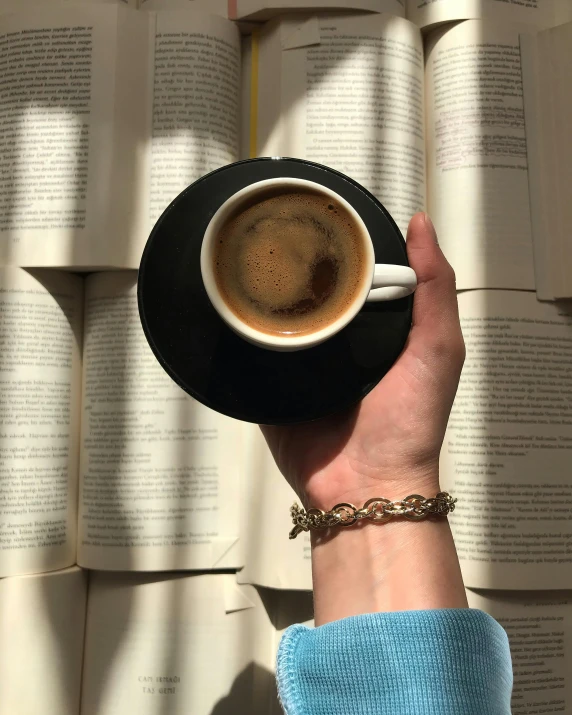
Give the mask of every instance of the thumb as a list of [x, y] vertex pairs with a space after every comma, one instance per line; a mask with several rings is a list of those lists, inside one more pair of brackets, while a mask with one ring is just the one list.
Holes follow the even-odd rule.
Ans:
[[410, 265], [417, 275], [418, 285], [414, 296], [413, 321], [410, 337], [410, 346], [423, 351], [429, 350], [459, 363], [459, 370], [463, 363], [465, 351], [459, 318], [454, 271], [446, 259], [438, 244], [435, 229], [431, 220], [427, 214], [417, 213], [410, 221], [407, 234], [407, 252]]

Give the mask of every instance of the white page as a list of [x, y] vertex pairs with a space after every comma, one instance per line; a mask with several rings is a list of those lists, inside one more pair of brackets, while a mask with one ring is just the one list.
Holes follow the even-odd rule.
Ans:
[[234, 575], [160, 576], [94, 574], [91, 579], [87, 623], [81, 715], [122, 715], [133, 712], [143, 715], [232, 715], [265, 715], [273, 708], [275, 631], [255, 589], [236, 585]]
[[138, 0], [0, 0], [0, 13], [5, 12], [14, 12], [31, 9], [38, 10], [41, 8], [52, 7], [56, 9], [67, 5], [96, 4], [124, 4], [135, 8]]
[[[554, 177], [546, 173], [545, 166], [550, 165], [553, 171], [558, 162], [552, 153], [557, 146], [551, 141], [553, 134], [552, 114], [553, 110], [551, 93], [546, 91], [546, 85], [551, 86], [551, 77], [544, 77], [540, 82], [539, 69], [538, 37], [534, 34], [522, 33], [520, 37], [524, 98], [528, 167], [528, 181], [533, 248], [535, 283], [537, 297], [541, 300], [553, 300], [555, 296], [555, 280], [559, 267], [554, 259], [555, 249], [555, 234], [547, 227], [557, 219], [552, 212], [546, 210], [553, 198], [550, 194], [554, 189]], [[543, 96], [544, 106], [541, 105], [541, 92]]]
[[535, 292], [491, 291], [468, 291], [459, 295], [460, 316], [468, 353], [441, 454], [442, 487], [458, 498], [457, 508], [450, 518], [466, 586], [479, 588], [520, 589], [572, 588], [572, 541], [570, 460], [572, 455], [572, 313], [567, 314], [561, 306], [537, 301]]
[[491, 22], [467, 21], [430, 37], [426, 60], [428, 195], [428, 210], [436, 226], [441, 246], [455, 269], [458, 289], [479, 288], [535, 289], [528, 189], [527, 165], [519, 39], [519, 26]]
[[[122, 198], [114, 181], [114, 146], [117, 142], [115, 112], [122, 99], [115, 94], [123, 70], [117, 66], [119, 30], [129, 12], [126, 8], [107, 3], [100, 6], [92, 5], [38, 9], [33, 12], [10, 14], [0, 16], [0, 61], [4, 66], [0, 99], [2, 107], [0, 130], [0, 261], [5, 264], [32, 266], [75, 266], [112, 265], [117, 240], [108, 221], [110, 211]], [[145, 21], [143, 15], [133, 23]], [[11, 94], [16, 86], [18, 95]]]
[[290, 11], [300, 11], [305, 10], [309, 11], [340, 10], [365, 11], [389, 13], [403, 17], [405, 16], [405, 0], [230, 0], [229, 5], [229, 18], [238, 19], [265, 20], [277, 14]]
[[423, 74], [423, 50], [420, 31], [406, 20], [388, 15], [358, 16], [322, 15], [308, 19], [298, 16], [290, 16], [270, 28], [260, 41], [258, 103], [258, 132], [257, 153], [261, 156], [293, 156], [325, 164], [350, 176], [374, 194], [387, 208], [404, 234], [411, 216], [425, 206], [425, 172]]
[[245, 494], [242, 501], [247, 505], [243, 515], [242, 537], [244, 541], [245, 565], [236, 578], [242, 583], [249, 583], [276, 589], [312, 590], [310, 538], [309, 533], [302, 533], [294, 540], [289, 540], [289, 533], [293, 526], [289, 509], [298, 498], [279, 471], [258, 427], [254, 425], [244, 425], [243, 440], [245, 483]]
[[191, 7], [186, 11], [160, 12], [153, 16], [156, 23], [152, 93], [152, 134], [148, 156], [150, 178], [149, 199], [149, 227], [151, 227], [170, 202], [186, 187], [204, 175], [239, 158], [240, 90], [240, 33], [232, 22]]
[[240, 119], [240, 149], [239, 154], [241, 159], [246, 159], [250, 157], [251, 119], [251, 95], [252, 63], [252, 36], [246, 36], [242, 38], [241, 51], [241, 84], [240, 107], [241, 112]]
[[205, 12], [219, 15], [223, 17], [228, 17], [228, 0], [139, 0], [139, 9], [156, 11], [167, 10], [176, 10], [199, 9]]
[[7, 578], [0, 581], [0, 715], [79, 715], [80, 695], [86, 600], [86, 576], [79, 568], [39, 575]]
[[572, 22], [534, 35], [521, 35], [521, 49], [525, 98], [526, 133], [529, 162], [529, 183], [537, 296], [544, 300], [572, 297], [572, 281], [571, 277], [572, 251], [569, 228], [572, 217], [572, 205], [569, 199], [569, 188], [572, 177], [572, 151], [569, 138], [569, 129], [572, 118], [572, 98], [570, 92], [570, 75], [572, 71]]
[[18, 268], [1, 268], [0, 273], [0, 309], [2, 317], [0, 335], [0, 576], [48, 571], [69, 566], [75, 562], [77, 506], [77, 471], [81, 382], [80, 346], [81, 342], [83, 284], [78, 277], [39, 270], [32, 275]]
[[239, 531], [239, 516], [236, 509], [239, 493], [239, 423], [204, 407], [181, 390], [163, 370], [145, 339], [137, 309], [135, 272], [97, 274], [87, 279], [85, 316], [83, 409], [80, 476], [79, 563], [85, 567], [119, 570], [156, 570], [228, 568], [242, 566], [236, 547]]
[[499, 592], [467, 592], [470, 607], [485, 611], [497, 619], [507, 632], [511, 649], [514, 679], [511, 707], [512, 715], [531, 715], [541, 713], [568, 713], [572, 707], [572, 683], [569, 676], [572, 669], [572, 592], [547, 592], [543, 594], [526, 592], [511, 594]]
[[549, 27], [572, 19], [572, 7], [568, 0], [407, 0], [407, 18], [421, 27], [444, 22], [468, 19], [491, 19], [497, 21], [520, 22], [527, 23], [540, 27]]

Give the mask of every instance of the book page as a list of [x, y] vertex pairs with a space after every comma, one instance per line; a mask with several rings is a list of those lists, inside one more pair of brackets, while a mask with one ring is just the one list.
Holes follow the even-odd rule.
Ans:
[[543, 594], [521, 592], [517, 594], [467, 591], [469, 606], [485, 611], [498, 620], [508, 634], [511, 650], [514, 680], [511, 707], [512, 715], [538, 715], [542, 713], [568, 713], [572, 708], [572, 683], [569, 676], [572, 668], [572, 592], [547, 592]]
[[87, 622], [81, 715], [122, 715], [133, 712], [143, 715], [266, 715], [276, 709], [274, 677], [275, 630], [255, 588], [237, 585], [233, 574], [189, 576], [126, 575], [97, 573], [91, 577]]
[[572, 243], [569, 237], [569, 227], [572, 220], [572, 208], [567, 189], [572, 179], [572, 149], [569, 139], [569, 129], [572, 118], [572, 99], [569, 89], [569, 79], [572, 72], [572, 22], [534, 35], [521, 34], [521, 50], [525, 104], [526, 134], [529, 165], [529, 185], [536, 285], [537, 294], [540, 299], [548, 300], [572, 297], [572, 280], [570, 268], [572, 264]]
[[570, 460], [572, 455], [572, 313], [557, 305], [538, 302], [534, 292], [492, 291], [468, 291], [459, 295], [461, 321], [467, 349], [467, 356], [441, 454], [442, 487], [458, 498], [457, 508], [450, 518], [465, 582], [468, 587], [508, 589], [555, 589], [572, 588], [572, 541]]
[[[151, 59], [153, 51], [152, 24], [148, 15], [130, 9], [118, 8], [116, 65], [114, 75], [113, 151], [110, 168], [108, 199], [104, 215], [111, 245], [106, 248], [106, 262], [92, 260], [90, 268], [94, 269], [111, 267], [128, 268], [138, 268], [148, 234], [147, 206], [148, 190], [148, 174], [146, 158], [146, 149], [150, 136], [149, 80], [151, 73]], [[89, 243], [96, 245], [102, 238], [98, 233]]]
[[0, 0], [0, 13], [7, 12], [15, 12], [29, 9], [30, 8], [44, 8], [53, 6], [55, 8], [61, 7], [67, 5], [95, 4], [124, 4], [135, 8], [137, 5], [137, 0]]
[[[557, 184], [552, 175], [546, 175], [544, 165], [550, 165], [553, 171], [559, 162], [553, 153], [556, 146], [551, 140], [553, 129], [553, 98], [551, 92], [552, 78], [551, 73], [540, 80], [539, 40], [537, 35], [532, 33], [521, 33], [520, 40], [528, 167], [528, 180], [534, 264], [535, 284], [537, 296], [540, 300], [554, 300], [560, 267], [554, 259], [557, 251], [554, 233], [547, 228], [551, 224], [557, 224], [559, 215], [547, 209], [553, 203], [558, 201], [558, 190], [556, 197], [550, 196]], [[566, 150], [567, 144], [562, 147], [558, 146], [558, 152]]]
[[294, 15], [273, 24], [259, 40], [258, 132], [257, 153], [261, 156], [291, 156], [306, 159], [330, 166], [358, 181], [385, 205], [404, 234], [411, 216], [425, 206], [425, 167], [423, 73], [423, 51], [420, 31], [415, 26], [403, 19], [386, 15], [353, 16], [324, 15], [308, 19]]
[[535, 289], [534, 278], [519, 38], [519, 26], [488, 22], [468, 21], [430, 36], [426, 61], [428, 196], [428, 210], [436, 226], [441, 246], [456, 272], [457, 289], [485, 288]]
[[72, 569], [40, 575], [7, 578], [0, 580], [0, 708], [0, 715], [79, 715], [86, 603], [86, 576], [79, 568]]
[[529, 23], [538, 27], [549, 27], [572, 19], [572, 8], [568, 0], [407, 0], [407, 18], [421, 27], [438, 23], [469, 19], [491, 19], [497, 21]]
[[236, 547], [239, 533], [239, 445], [240, 423], [208, 409], [185, 394], [164, 371], [150, 349], [142, 330], [137, 307], [135, 271], [92, 275], [86, 283], [80, 487], [78, 563], [89, 568], [120, 570], [154, 570], [227, 568], [242, 566]]
[[168, 205], [182, 190], [205, 174], [239, 159], [240, 114], [239, 106], [240, 80], [240, 33], [233, 23], [190, 7], [188, 11], [160, 12], [153, 16], [156, 23], [154, 58], [152, 137], [149, 148], [150, 185], [149, 192], [149, 229]]
[[1, 268], [0, 273], [0, 313], [2, 317], [0, 328], [0, 577], [59, 569], [74, 564], [76, 544], [77, 473], [81, 384], [81, 347], [83, 286], [81, 279], [71, 275], [38, 271], [32, 274], [18, 268]]
[[139, 9], [156, 11], [167, 10], [180, 10], [197, 9], [227, 18], [228, 16], [228, 0], [139, 0]]
[[247, 505], [243, 514], [242, 537], [244, 541], [245, 565], [237, 576], [240, 583], [249, 583], [276, 589], [312, 590], [310, 537], [309, 533], [302, 533], [294, 540], [289, 540], [289, 533], [293, 526], [289, 509], [298, 498], [279, 471], [258, 426], [245, 424], [243, 436], [245, 485], [243, 503]]
[[305, 10], [310, 11], [344, 10], [359, 11], [367, 11], [392, 14], [405, 17], [405, 0], [229, 0], [229, 18], [235, 19], [266, 20], [273, 16], [284, 12], [301, 11]]
[[[123, 195], [115, 181], [114, 155], [121, 150], [116, 133], [116, 109], [128, 98], [134, 104], [123, 76], [127, 68], [118, 64], [120, 30], [127, 20], [134, 26], [145, 22], [145, 18], [119, 5], [87, 3], [80, 7], [39, 8], [33, 12], [9, 14], [0, 17], [0, 64], [3, 68], [0, 96], [0, 261], [4, 264], [31, 266], [70, 266], [83, 267], [115, 264], [117, 236], [110, 221], [119, 202], [126, 211], [130, 206], [128, 184]], [[137, 139], [138, 125], [135, 121], [133, 130]]]
[[240, 106], [240, 155], [241, 159], [245, 159], [250, 158], [251, 133], [256, 133], [251, 131], [251, 105], [252, 95], [251, 91], [252, 77], [252, 35], [242, 37], [241, 52], [241, 83]]

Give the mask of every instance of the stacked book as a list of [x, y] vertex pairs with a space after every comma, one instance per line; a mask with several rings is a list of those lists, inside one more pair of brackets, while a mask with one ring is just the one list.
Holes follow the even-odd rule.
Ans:
[[435, 221], [441, 246], [456, 272], [467, 358], [441, 456], [441, 485], [459, 499], [452, 524], [470, 604], [497, 617], [510, 636], [515, 676], [513, 714], [572, 713], [572, 560], [572, 309], [572, 247], [568, 230], [572, 102], [572, 3], [565, 0], [186, 0], [0, 1], [0, 712], [60, 715], [280, 713], [272, 674], [279, 635], [289, 624], [312, 621], [309, 537], [288, 541], [293, 493], [278, 471], [257, 428], [211, 412], [173, 384], [152, 355], [139, 324], [136, 294], [137, 268], [150, 228], [179, 191], [209, 171], [239, 159], [258, 156], [296, 156], [329, 165], [361, 182], [389, 209], [403, 232], [412, 213], [426, 209]]

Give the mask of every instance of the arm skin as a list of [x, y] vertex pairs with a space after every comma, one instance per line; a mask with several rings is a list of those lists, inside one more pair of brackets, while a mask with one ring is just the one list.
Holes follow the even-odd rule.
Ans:
[[[466, 352], [459, 322], [454, 273], [438, 245], [434, 227], [426, 214], [416, 214], [410, 222], [407, 238], [408, 259], [419, 279], [414, 301], [413, 326], [405, 348], [392, 369], [356, 409], [312, 424], [283, 427], [261, 427], [278, 465], [306, 507], [328, 510], [341, 501], [361, 507], [370, 498], [402, 499], [413, 492], [430, 498], [440, 491], [438, 465], [439, 454]], [[468, 607], [457, 556], [447, 520], [443, 518], [414, 522], [395, 518], [386, 524], [360, 523], [353, 527], [333, 529], [327, 534], [312, 532], [312, 561], [316, 625], [366, 613]]]

